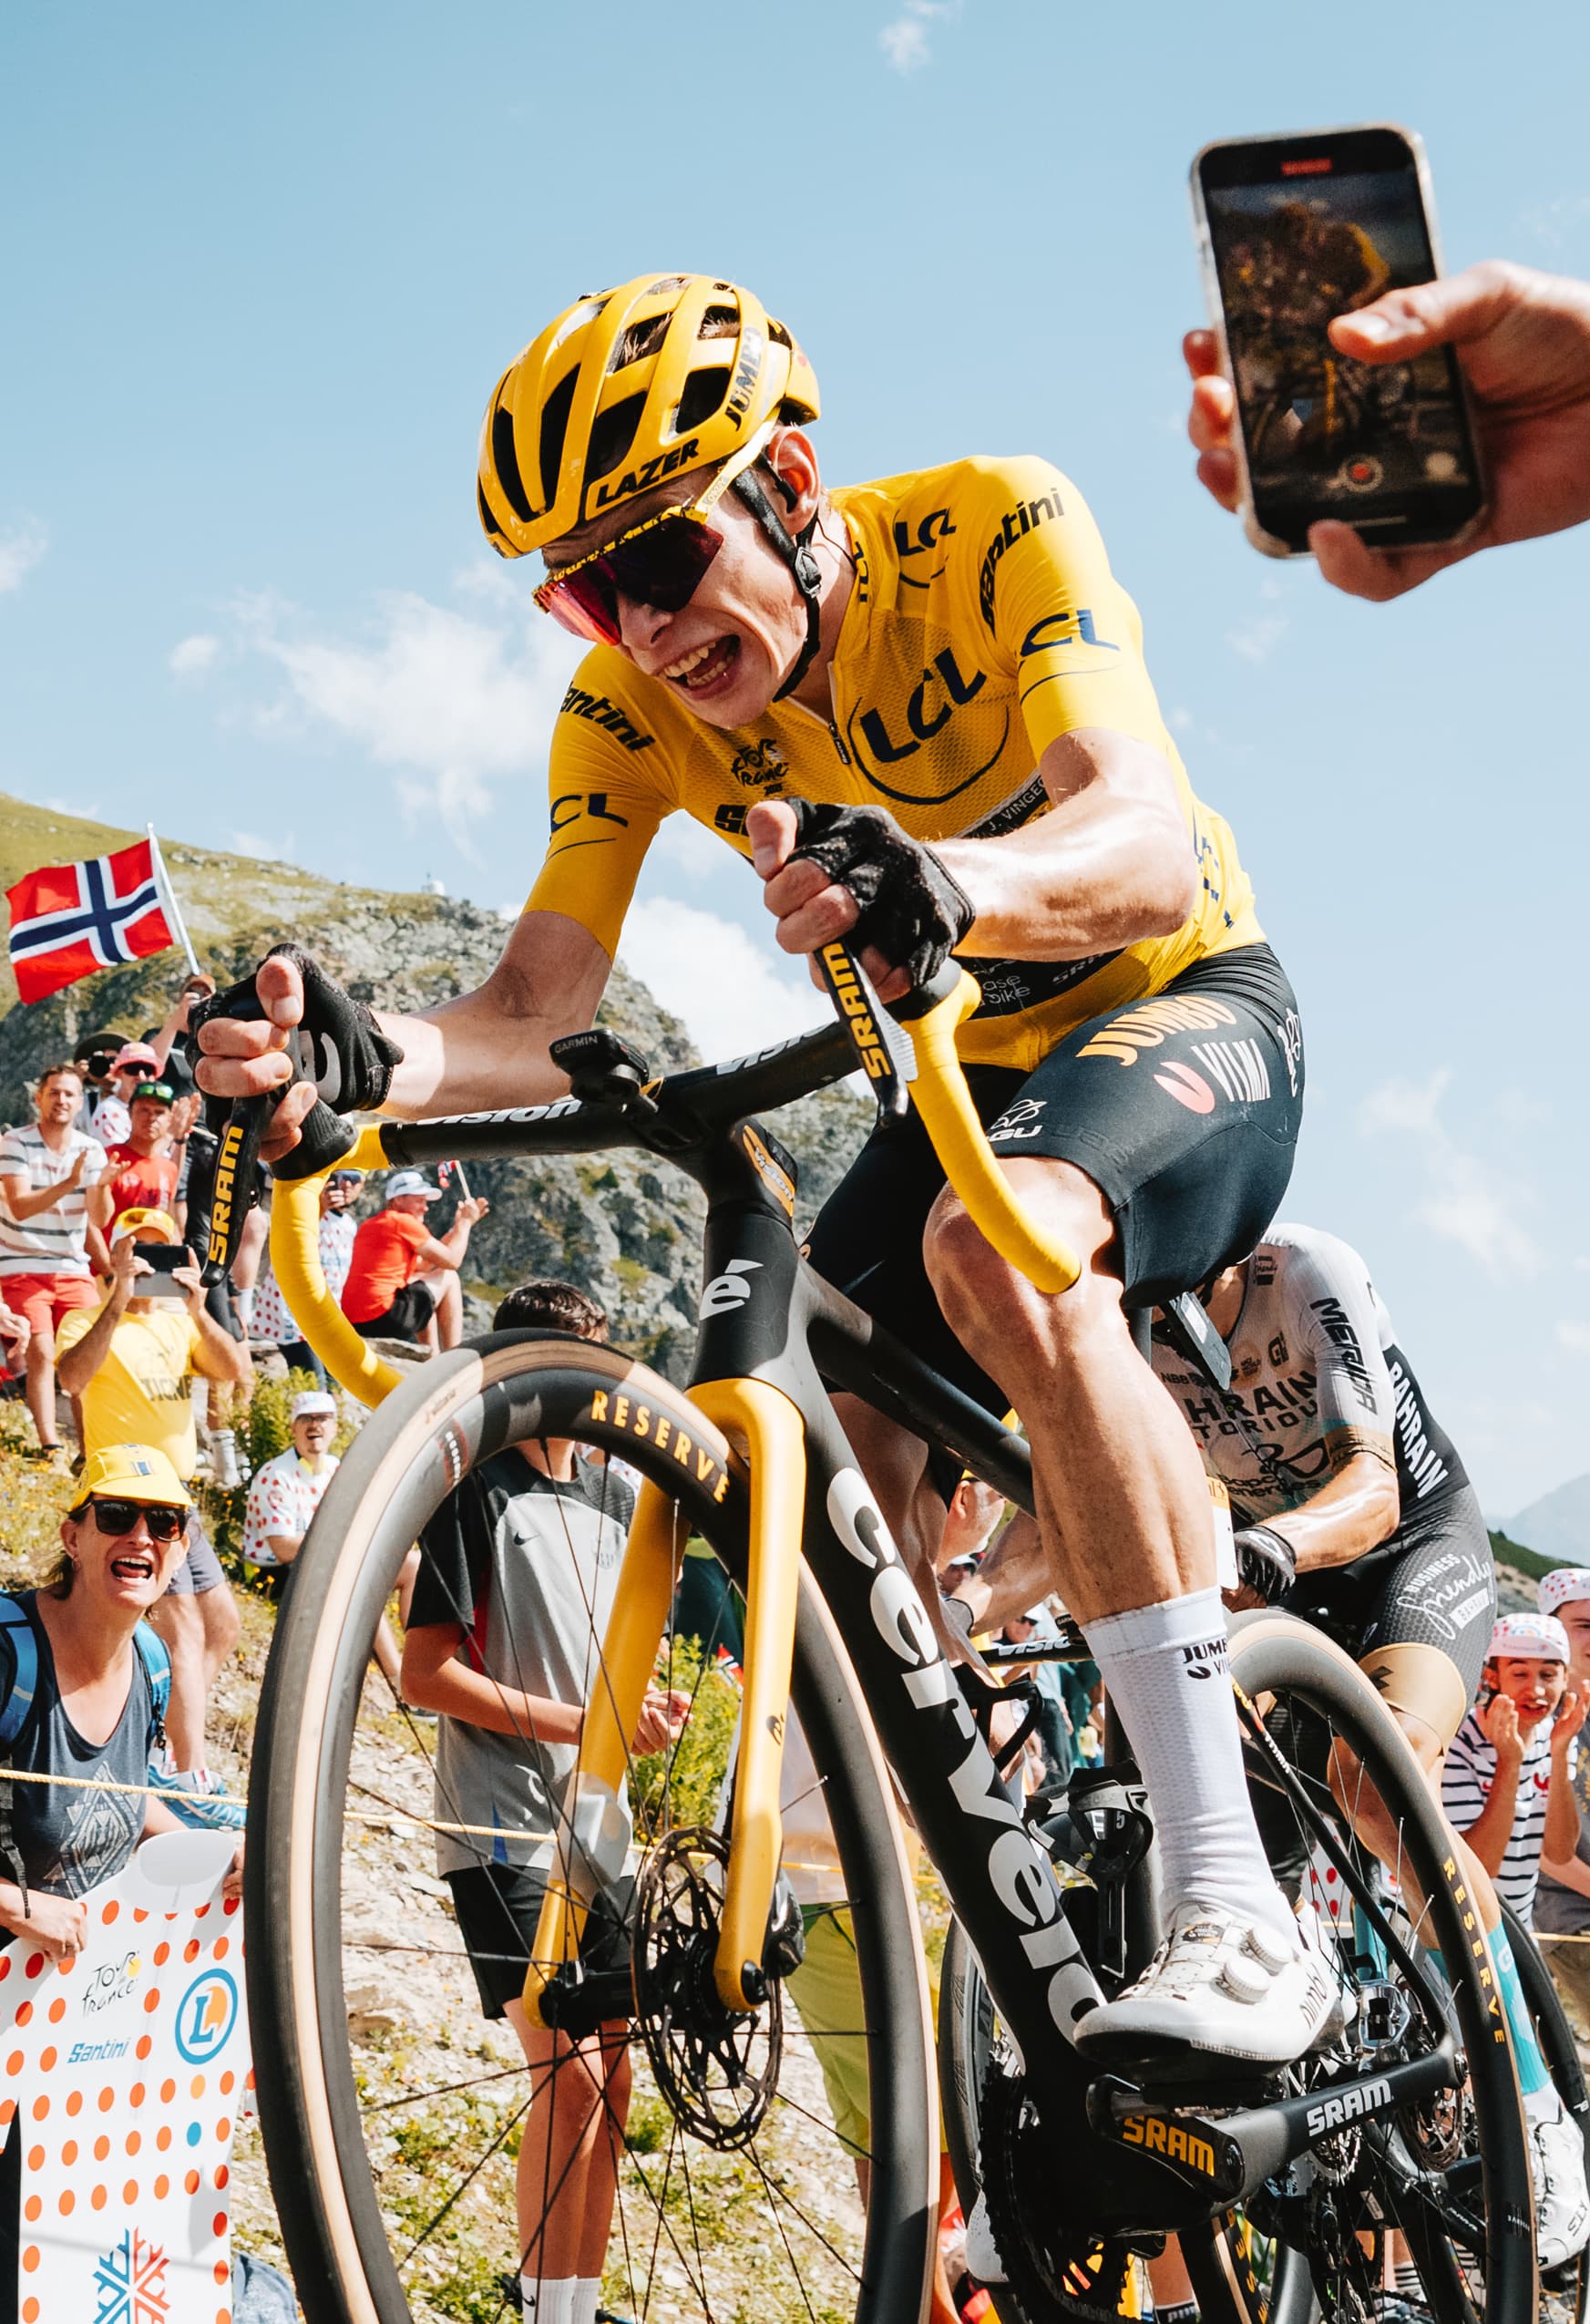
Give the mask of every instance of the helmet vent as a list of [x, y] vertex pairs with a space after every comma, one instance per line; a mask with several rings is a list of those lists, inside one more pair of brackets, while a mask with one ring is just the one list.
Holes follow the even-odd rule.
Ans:
[[544, 506], [550, 507], [555, 500], [569, 410], [572, 404], [578, 375], [578, 366], [570, 369], [548, 396], [543, 408], [539, 453]]
[[516, 515], [523, 521], [530, 521], [532, 513], [524, 488], [518, 462], [511, 413], [499, 403], [493, 411], [491, 427], [493, 461], [503, 489]]

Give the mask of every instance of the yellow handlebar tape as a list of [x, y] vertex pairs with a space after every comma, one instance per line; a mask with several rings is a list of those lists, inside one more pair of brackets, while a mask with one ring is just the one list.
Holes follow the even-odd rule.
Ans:
[[[272, 1197], [271, 1246], [272, 1267], [286, 1304], [310, 1346], [339, 1383], [372, 1408], [400, 1383], [403, 1374], [377, 1356], [347, 1319], [326, 1285], [319, 1250], [319, 1200], [327, 1172], [302, 1180], [277, 1179]], [[391, 1167], [377, 1126], [363, 1128], [353, 1149], [333, 1167], [371, 1171]]]
[[998, 1165], [972, 1102], [956, 1048], [956, 1030], [979, 1005], [982, 995], [974, 979], [963, 971], [956, 989], [922, 1016], [905, 1024], [915, 1049], [918, 1074], [909, 1089], [947, 1178], [991, 1248], [1044, 1293], [1062, 1293], [1074, 1285], [1082, 1270], [1073, 1252], [1027, 1218]]

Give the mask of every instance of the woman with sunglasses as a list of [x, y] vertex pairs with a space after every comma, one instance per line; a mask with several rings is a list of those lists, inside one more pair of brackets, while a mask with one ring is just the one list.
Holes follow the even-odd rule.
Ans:
[[[1269, 1873], [1247, 1800], [1234, 1705], [1206, 1705], [1186, 1674], [1226, 1632], [1203, 1470], [1173, 1403], [1135, 1352], [1123, 1310], [1191, 1287], [1253, 1247], [1285, 1192], [1301, 1110], [1301, 1042], [1290, 984], [1264, 940], [1230, 831], [1195, 797], [1144, 667], [1141, 626], [1076, 488], [1041, 458], [978, 456], [829, 491], [808, 429], [820, 409], [816, 376], [790, 332], [744, 287], [699, 275], [641, 276], [569, 306], [509, 365], [488, 402], [477, 469], [480, 519], [499, 553], [545, 559], [537, 602], [591, 646], [563, 701], [550, 748], [550, 841], [540, 875], [498, 969], [480, 990], [422, 1017], [374, 1016], [291, 948], [206, 1013], [200, 1083], [218, 1095], [285, 1086], [287, 1033], [302, 1021], [323, 1075], [286, 1095], [265, 1155], [283, 1154], [309, 1124], [310, 1158], [335, 1157], [313, 1101], [416, 1116], [522, 1104], [563, 1093], [544, 1044], [593, 1023], [641, 861], [664, 816], [683, 810], [748, 860], [792, 954], [847, 936], [887, 1002], [959, 952], [983, 995], [958, 1038], [980, 1110], [1027, 1207], [1082, 1258], [1082, 1280], [1063, 1300], [1041, 1298], [990, 1249], [949, 1195], [916, 1116], [869, 1140], [812, 1232], [815, 1266], [996, 1414], [1015, 1404], [1033, 1445], [1051, 1579], [1079, 1617], [1136, 1743], [1165, 1837], [1168, 1941], [1141, 1989], [1092, 2012], [1080, 2036], [1091, 2055], [1158, 2041], [1287, 2062], [1320, 2034], [1332, 1984]], [[929, 1600], [942, 1516], [920, 1444], [846, 1398], [844, 1420]], [[881, 416], [910, 406], [925, 345], [864, 315], [864, 371]]]
[[[12, 1784], [0, 1831], [0, 1928], [26, 1936], [53, 1959], [80, 1951], [87, 1922], [84, 1896], [120, 1872], [143, 1837], [183, 1827], [159, 1799], [144, 1796], [157, 1719], [150, 1658], [138, 1650], [134, 1636], [185, 1554], [190, 1496], [164, 1455], [149, 1446], [115, 1444], [88, 1455], [75, 1504], [61, 1524], [61, 1553], [42, 1588], [6, 1595], [0, 1635], [0, 1710], [8, 1702], [21, 1667], [14, 1635], [19, 1620], [32, 1630], [36, 1671], [34, 1697], [5, 1757], [10, 1768], [128, 1787], [90, 1790], [29, 1782]], [[235, 1894], [241, 1876], [241, 1847], [226, 1887]]]

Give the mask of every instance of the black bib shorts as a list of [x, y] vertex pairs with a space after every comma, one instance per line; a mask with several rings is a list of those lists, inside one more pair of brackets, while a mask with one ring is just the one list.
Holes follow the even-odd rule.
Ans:
[[[968, 1067], [968, 1084], [996, 1154], [1062, 1159], [1081, 1168], [1106, 1196], [1115, 1221], [1117, 1261], [1129, 1307], [1156, 1304], [1247, 1254], [1273, 1219], [1289, 1181], [1304, 1095], [1302, 1042], [1294, 993], [1276, 955], [1262, 942], [1195, 962], [1160, 993], [1075, 1027], [1032, 1072], [982, 1064]], [[998, 1415], [1010, 1401], [959, 1346], [944, 1320], [924, 1268], [925, 1223], [945, 1179], [916, 1112], [876, 1129], [815, 1222], [807, 1250], [816, 1270], [946, 1377]]]

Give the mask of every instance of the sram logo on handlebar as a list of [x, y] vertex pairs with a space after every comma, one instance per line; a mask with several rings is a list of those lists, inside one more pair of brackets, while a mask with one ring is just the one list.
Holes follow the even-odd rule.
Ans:
[[210, 1232], [207, 1253], [210, 1262], [220, 1267], [229, 1263], [233, 1234], [233, 1216], [239, 1160], [248, 1127], [242, 1120], [230, 1121], [222, 1136], [216, 1162]]
[[899, 1033], [879, 1003], [870, 982], [844, 943], [837, 941], [823, 948], [817, 958], [824, 982], [846, 1030], [861, 1066], [877, 1087], [876, 1094], [886, 1111], [903, 1114], [907, 1103], [904, 1085], [915, 1077], [915, 1055], [908, 1040]]

